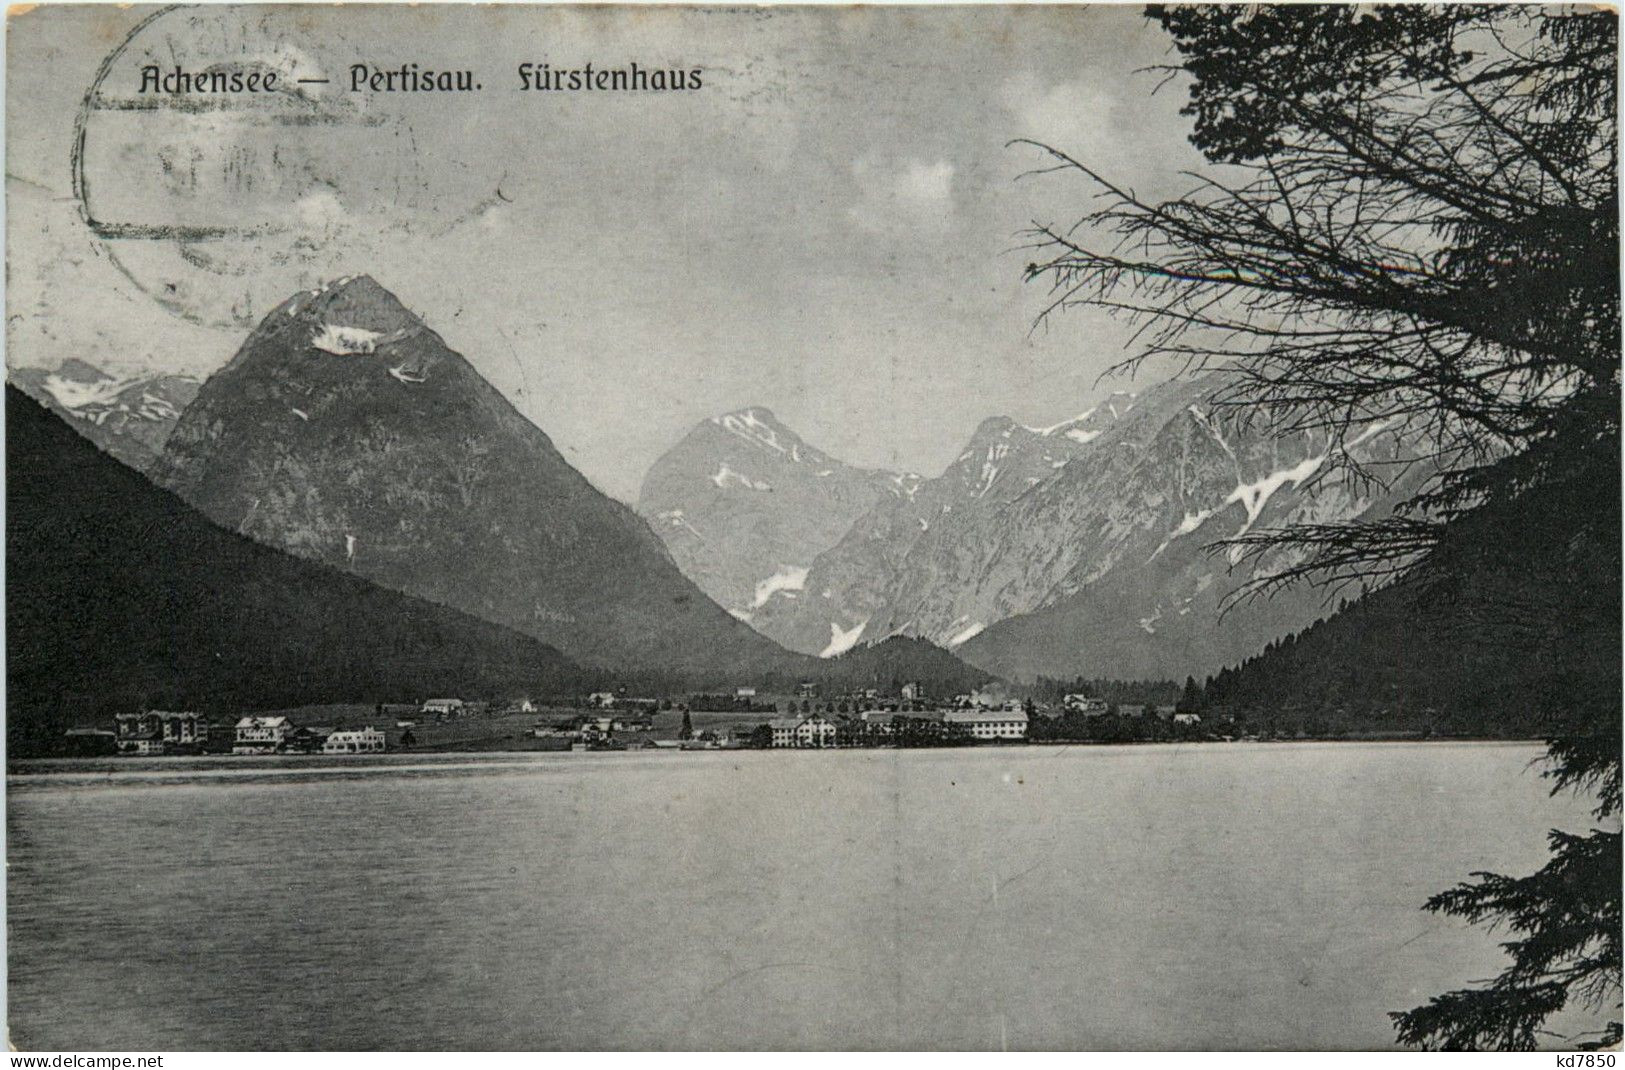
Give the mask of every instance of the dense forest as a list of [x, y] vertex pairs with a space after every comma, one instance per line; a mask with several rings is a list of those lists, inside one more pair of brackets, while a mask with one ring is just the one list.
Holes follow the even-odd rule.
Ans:
[[1039, 676], [1030, 690], [1032, 698], [1037, 702], [1051, 705], [1061, 703], [1068, 694], [1080, 694], [1100, 699], [1111, 705], [1174, 705], [1181, 696], [1180, 684], [1171, 680], [1137, 681], [1081, 677], [1065, 680]]
[[710, 693], [731, 696], [738, 687], [749, 686], [763, 696], [796, 694], [802, 682], [815, 684], [822, 696], [833, 696], [873, 688], [887, 694], [896, 694], [904, 682], [920, 683], [927, 695], [941, 697], [961, 694], [994, 681], [994, 677], [961, 661], [949, 652], [920, 638], [896, 636], [871, 645], [862, 645], [831, 659], [807, 659], [807, 672], [753, 671], [744, 666], [732, 676], [709, 671], [609, 670], [599, 675], [606, 688], [632, 696], [661, 698]]
[[1521, 494], [1464, 515], [1447, 530], [1439, 546], [1406, 579], [1347, 604], [1341, 611], [1208, 681], [1201, 697], [1206, 708], [1285, 721], [1317, 716], [1352, 730], [1419, 729], [1441, 734], [1542, 735], [1592, 709], [1616, 709], [1621, 688], [1618, 642], [1622, 622], [1618, 600], [1619, 546], [1575, 525], [1574, 516], [1594, 517], [1604, 526], [1617, 525], [1620, 503], [1615, 460], [1600, 441], [1596, 453], [1565, 473], [1552, 470]]
[[967, 664], [923, 638], [896, 636], [875, 644], [857, 648], [827, 661], [821, 671], [820, 682], [826, 692], [835, 693], [874, 688], [888, 694], [896, 694], [904, 682], [919, 682], [931, 697], [946, 697], [966, 692], [989, 683], [994, 677]]

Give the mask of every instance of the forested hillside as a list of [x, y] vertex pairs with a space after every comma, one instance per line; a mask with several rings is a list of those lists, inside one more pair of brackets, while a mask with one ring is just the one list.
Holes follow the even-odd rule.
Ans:
[[217, 527], [173, 496], [98, 450], [38, 403], [10, 386], [6, 392], [7, 476], [7, 747], [13, 756], [49, 749], [68, 725], [93, 722], [144, 706], [233, 714], [244, 709], [289, 707], [315, 702], [418, 701], [431, 692], [476, 696], [545, 693], [588, 684], [585, 674], [562, 654], [537, 640], [269, 548]]
[[1616, 709], [1620, 701], [1620, 553], [1617, 537], [1621, 507], [1616, 462], [1606, 439], [1597, 438], [1586, 451], [1538, 448], [1519, 461], [1527, 489], [1509, 501], [1493, 503], [1459, 517], [1421, 566], [1400, 582], [1351, 602], [1341, 611], [1211, 680], [1205, 691], [1206, 705], [1258, 717], [1298, 720], [1311, 716], [1350, 729], [1420, 728], [1442, 733], [1542, 735], [1595, 709]]

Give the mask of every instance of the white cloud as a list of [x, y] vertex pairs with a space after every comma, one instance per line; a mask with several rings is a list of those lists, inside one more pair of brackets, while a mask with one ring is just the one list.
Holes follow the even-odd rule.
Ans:
[[[1190, 184], [1181, 172], [1204, 167], [1202, 156], [1187, 140], [1191, 121], [1178, 113], [1186, 95], [1186, 83], [1177, 77], [1165, 82], [1157, 71], [1134, 71], [1126, 77], [1105, 68], [1079, 68], [1074, 78], [1051, 83], [1028, 70], [1007, 78], [998, 94], [1009, 121], [1010, 137], [1030, 139], [1065, 153], [1114, 181], [1129, 185], [1141, 196], [1155, 199], [1180, 195]], [[1051, 162], [1031, 148], [1013, 152], [1011, 159], [1024, 168], [1040, 168]], [[1033, 189], [1047, 188], [1047, 183], [1032, 183]]]
[[348, 212], [336, 194], [328, 190], [315, 190], [299, 198], [293, 205], [294, 222], [297, 227], [306, 232], [312, 232], [325, 237], [348, 223]]
[[880, 232], [896, 229], [945, 229], [954, 217], [954, 164], [945, 159], [930, 161], [914, 158], [881, 160], [866, 155], [855, 161], [852, 169], [858, 190], [858, 200], [850, 210], [850, 217], [863, 231]]
[[1049, 86], [1043, 84], [1029, 71], [1007, 79], [1000, 95], [1015, 124], [1015, 135], [1044, 143], [1075, 156], [1085, 155], [1098, 156], [1122, 139], [1113, 122], [1114, 96], [1108, 87], [1092, 85], [1085, 81], [1071, 81]]

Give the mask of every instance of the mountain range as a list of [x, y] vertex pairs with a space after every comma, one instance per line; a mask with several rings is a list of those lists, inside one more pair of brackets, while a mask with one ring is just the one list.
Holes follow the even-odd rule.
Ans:
[[959, 688], [990, 677], [1159, 677], [1210, 673], [1311, 622], [1325, 607], [1309, 592], [1229, 606], [1237, 586], [1282, 558], [1251, 562], [1208, 552], [1215, 540], [1274, 525], [1383, 515], [1418, 476], [1391, 490], [1325, 479], [1341, 450], [1404, 470], [1406, 443], [1377, 425], [1338, 445], [1312, 433], [1274, 436], [1224, 415], [1215, 375], [1114, 394], [1074, 419], [1034, 428], [1005, 417], [987, 418], [944, 472], [932, 477], [853, 466], [803, 439], [765, 408], [751, 407], [704, 420], [649, 469], [636, 512], [598, 492], [473, 366], [375, 280], [361, 275], [295, 294], [268, 314], [227, 365], [201, 385], [175, 376], [117, 380], [80, 361], [10, 376], [80, 432], [232, 533], [538, 639], [588, 669], [674, 673], [689, 682], [846, 678], [856, 672], [928, 673]]
[[726, 614], [683, 576], [660, 541], [632, 511], [602, 494], [564, 460], [551, 441], [414, 314], [371, 278], [359, 275], [295, 295], [268, 313], [227, 365], [206, 381], [169, 436], [153, 477], [221, 526], [297, 555], [529, 634], [588, 664], [680, 670], [797, 670], [796, 658]]
[[68, 359], [53, 370], [38, 368], [12, 368], [7, 375], [10, 383], [64, 418], [67, 424], [118, 460], [140, 471], [151, 473], [182, 411], [195, 399], [201, 384], [193, 377], [162, 374], [117, 378], [80, 359]]
[[952, 523], [991, 513], [1055, 471], [1134, 404], [1126, 393], [1073, 420], [1037, 432], [1000, 417], [982, 423], [966, 450], [937, 478], [852, 467], [807, 444], [764, 408], [749, 408], [704, 421], [651, 467], [640, 494], [639, 509], [659, 532], [684, 570], [731, 612], [792, 649], [828, 657], [885, 634], [851, 626], [854, 618], [869, 618], [885, 598], [885, 586], [909, 550], [935, 524], [956, 511]]
[[[1399, 491], [1326, 478], [1338, 449], [1404, 474], [1400, 485], [1412, 487], [1419, 474], [1406, 471], [1406, 444], [1380, 426], [1367, 427], [1343, 446], [1313, 434], [1271, 435], [1227, 416], [1213, 398], [1223, 381], [1211, 375], [1157, 385], [1136, 395], [1120, 393], [1068, 422], [1035, 429], [1000, 416], [983, 421], [959, 456], [938, 477], [848, 469], [822, 454], [798, 476], [872, 488], [873, 503], [833, 542], [813, 553], [813, 532], [836, 526], [845, 514], [808, 518], [806, 494], [780, 495], [784, 463], [741, 436], [711, 432], [753, 419], [780, 441], [806, 445], [758, 408], [730, 414], [697, 429], [652, 468], [639, 503], [680, 563], [689, 562], [697, 582], [756, 628], [793, 650], [825, 656], [895, 635], [922, 636], [997, 676], [1015, 679], [1086, 676], [1161, 677], [1213, 672], [1314, 619], [1323, 609], [1315, 593], [1298, 591], [1225, 609], [1227, 598], [1259, 568], [1279, 567], [1280, 556], [1250, 563], [1206, 552], [1209, 544], [1247, 531], [1301, 521], [1342, 520], [1387, 513]], [[724, 551], [742, 514], [765, 556], [743, 557]], [[847, 514], [859, 496], [846, 494]]]
[[893, 672], [962, 690], [989, 677], [942, 652], [907, 644], [859, 652], [838, 666], [786, 650], [726, 612], [687, 578], [641, 516], [600, 492], [564, 459], [547, 436], [392, 294], [365, 275], [295, 294], [268, 314], [225, 367], [208, 378], [169, 435], [152, 477], [218, 524], [262, 543], [541, 639], [587, 667], [665, 680], [671, 687], [841, 679]]

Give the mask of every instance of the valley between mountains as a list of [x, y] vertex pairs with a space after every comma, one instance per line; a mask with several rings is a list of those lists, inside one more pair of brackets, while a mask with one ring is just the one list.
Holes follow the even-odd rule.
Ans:
[[[1071, 420], [1041, 429], [1002, 417], [985, 419], [947, 470], [933, 477], [852, 467], [808, 443], [764, 408], [750, 408], [705, 420], [650, 469], [638, 506], [685, 573], [731, 613], [791, 650], [826, 656], [895, 636], [920, 636], [1005, 679], [1100, 676], [1171, 678], [1215, 672], [1325, 613], [1319, 594], [1299, 591], [1274, 600], [1226, 604], [1246, 580], [1285, 563], [1279, 555], [1252, 563], [1212, 549], [1214, 543], [1261, 528], [1386, 516], [1399, 490], [1418, 479], [1401, 438], [1374, 425], [1341, 448], [1310, 434], [1271, 438], [1228, 417], [1212, 398], [1220, 380], [1212, 375], [1115, 395]], [[1335, 449], [1348, 448], [1368, 467], [1396, 472], [1395, 487], [1350, 487], [1334, 473]]]
[[[762, 406], [705, 419], [650, 467], [635, 510], [601, 493], [566, 460], [552, 440], [399, 299], [369, 276], [354, 276], [294, 294], [271, 311], [224, 366], [204, 382], [162, 375], [117, 380], [84, 361], [10, 372], [10, 382], [103, 451], [76, 463], [134, 468], [142, 477], [108, 479], [109, 495], [173, 496], [140, 508], [184, 511], [236, 538], [502, 630], [506, 683], [527, 642], [540, 644], [548, 686], [594, 686], [634, 675], [693, 687], [759, 681], [924, 679], [948, 694], [998, 677], [1017, 684], [1039, 678], [1167, 679], [1218, 672], [1327, 613], [1317, 592], [1230, 604], [1239, 585], [1282, 560], [1243, 561], [1212, 550], [1219, 540], [1264, 527], [1385, 515], [1403, 488], [1352, 487], [1336, 477], [1337, 449], [1355, 450], [1366, 466], [1408, 472], [1406, 443], [1376, 425], [1341, 447], [1309, 434], [1273, 438], [1230, 418], [1214, 400], [1217, 377], [1178, 380], [1114, 394], [1072, 419], [1036, 429], [997, 415], [984, 419], [946, 470], [930, 475], [858, 467], [807, 441]], [[12, 477], [41, 524], [76, 522], [86, 505], [31, 482], [51, 477], [17, 467], [48, 453], [12, 443]], [[182, 574], [204, 568], [193, 540], [141, 568]], [[51, 589], [13, 590], [19, 609], [63, 597]], [[343, 594], [301, 577], [299, 588], [316, 601]], [[39, 421], [12, 419], [19, 434]]]

